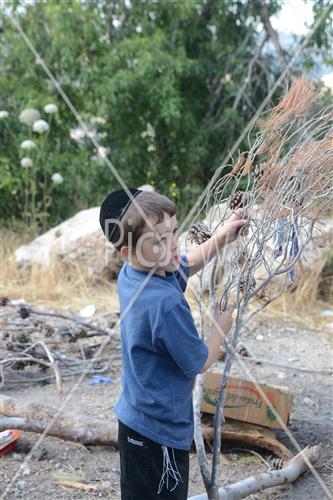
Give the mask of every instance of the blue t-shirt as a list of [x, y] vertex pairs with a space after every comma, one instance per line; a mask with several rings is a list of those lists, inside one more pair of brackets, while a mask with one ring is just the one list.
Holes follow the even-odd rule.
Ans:
[[208, 348], [200, 338], [196, 329], [189, 306], [183, 294], [186, 288], [189, 270], [187, 263], [187, 259], [184, 255], [181, 259], [180, 271], [169, 273], [164, 277], [154, 274], [147, 280], [148, 273], [135, 268], [126, 262], [118, 275], [118, 292], [120, 301], [122, 357], [123, 362], [122, 391], [115, 408], [116, 415], [124, 424], [159, 444], [178, 449], [189, 450], [193, 439], [194, 424], [193, 420], [192, 395], [196, 376], [202, 368], [208, 356]]

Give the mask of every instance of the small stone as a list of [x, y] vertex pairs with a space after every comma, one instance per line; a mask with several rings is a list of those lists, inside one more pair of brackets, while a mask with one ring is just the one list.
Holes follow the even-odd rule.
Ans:
[[321, 314], [322, 317], [333, 317], [333, 310], [327, 309], [325, 310], [323, 310]]
[[26, 464], [23, 468], [22, 473], [25, 476], [27, 476], [31, 474], [31, 470]]
[[102, 481], [101, 484], [100, 482], [101, 488], [110, 490], [112, 486], [112, 485], [111, 481], [110, 481], [104, 480], [106, 481]]
[[22, 480], [19, 480], [16, 484], [17, 488], [22, 491], [23, 490], [26, 488], [26, 481]]
[[41, 446], [39, 446], [33, 451], [32, 456], [35, 460], [40, 461], [47, 459], [48, 455], [48, 454], [47, 450], [43, 447]]
[[260, 341], [264, 340], [264, 336], [260, 334], [256, 336], [256, 339]]
[[317, 403], [311, 399], [307, 397], [306, 396], [303, 400], [306, 405], [307, 403], [307, 405], [312, 407], [316, 409], [320, 408], [319, 407], [318, 403]]

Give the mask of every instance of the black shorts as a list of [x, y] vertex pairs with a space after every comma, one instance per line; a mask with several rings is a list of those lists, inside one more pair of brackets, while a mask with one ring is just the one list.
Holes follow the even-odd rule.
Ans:
[[163, 446], [145, 437], [118, 421], [118, 443], [120, 458], [121, 480], [121, 500], [186, 500], [188, 491], [189, 467], [189, 451], [180, 450]]

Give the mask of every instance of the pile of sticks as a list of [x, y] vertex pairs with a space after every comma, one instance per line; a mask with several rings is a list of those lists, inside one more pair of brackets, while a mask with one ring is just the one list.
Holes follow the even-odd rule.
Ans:
[[[1, 310], [0, 318], [1, 331], [0, 369], [0, 388], [11, 387], [24, 384], [43, 383], [49, 383], [55, 381], [57, 393], [61, 394], [61, 379], [80, 375], [84, 372], [88, 374], [102, 374], [114, 369], [114, 362], [120, 359], [120, 338], [115, 327], [119, 316], [118, 312], [111, 313], [94, 323], [86, 321], [78, 316], [71, 316], [58, 312], [35, 309], [23, 301], [19, 303], [10, 300], [6, 297], [0, 297]], [[109, 351], [112, 340], [112, 355], [102, 354], [102, 350], [107, 346]], [[106, 327], [97, 323], [107, 323]]]

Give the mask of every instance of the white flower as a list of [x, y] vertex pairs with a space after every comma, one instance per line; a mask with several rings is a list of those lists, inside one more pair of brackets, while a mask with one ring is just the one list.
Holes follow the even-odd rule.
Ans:
[[217, 28], [216, 25], [207, 25], [208, 30], [209, 29], [213, 36], [215, 36], [217, 32]]
[[222, 79], [222, 82], [225, 83], [233, 83], [233, 81], [232, 77], [228, 72], [227, 75], [226, 73]]
[[63, 178], [61, 174], [57, 173], [54, 173], [51, 178], [52, 182], [55, 184], [61, 184], [63, 182]]
[[324, 86], [333, 94], [333, 72], [326, 74], [322, 76], [320, 80], [321, 80]]
[[74, 140], [79, 143], [83, 143], [84, 141], [83, 142], [85, 135], [86, 135], [84, 129], [79, 126], [75, 127], [77, 128], [71, 129], [70, 130], [70, 137]]
[[38, 110], [31, 108], [27, 108], [23, 110], [19, 116], [19, 121], [27, 125], [31, 125], [40, 118], [40, 114]]
[[156, 135], [154, 127], [148, 122], [147, 124], [147, 128], [146, 131], [148, 136], [154, 138], [155, 138], [155, 134]]
[[142, 31], [142, 26], [141, 25], [137, 25], [136, 27], [136, 31], [137, 33], [141, 33]]
[[20, 147], [23, 149], [25, 149], [29, 150], [33, 149], [37, 147], [35, 143], [33, 141], [29, 140], [26, 140], [22, 142]]
[[102, 166], [105, 164], [104, 160], [107, 156], [107, 155], [110, 151], [110, 149], [102, 146], [100, 146], [97, 151], [97, 154], [90, 157], [91, 161], [95, 162], [97, 165]]
[[148, 152], [151, 152], [156, 151], [156, 147], [152, 144], [150, 144], [147, 149]]
[[4, 110], [1, 110], [0, 113], [0, 119], [7, 118], [9, 115], [8, 111]]
[[54, 104], [50, 103], [50, 104], [45, 105], [44, 109], [45, 113], [50, 114], [54, 114], [58, 112], [58, 107]]
[[33, 123], [33, 131], [38, 133], [39, 134], [43, 134], [43, 133], [48, 131], [49, 130], [49, 126], [47, 122], [43, 120], [38, 120]]
[[33, 166], [33, 161], [28, 157], [24, 157], [21, 161], [21, 166], [24, 168], [28, 168]]
[[100, 146], [97, 151], [99, 157], [104, 159], [105, 157], [106, 159], [108, 152], [109, 154], [110, 149], [102, 146]]
[[129, 59], [131, 60], [127, 60], [127, 65], [128, 69], [133, 69], [138, 63], [138, 59]]
[[113, 18], [112, 23], [112, 24], [117, 30], [121, 25], [121, 20], [116, 18]]
[[90, 122], [93, 124], [99, 124], [103, 125], [106, 124], [106, 120], [102, 117], [98, 116], [94, 116], [90, 118]]

